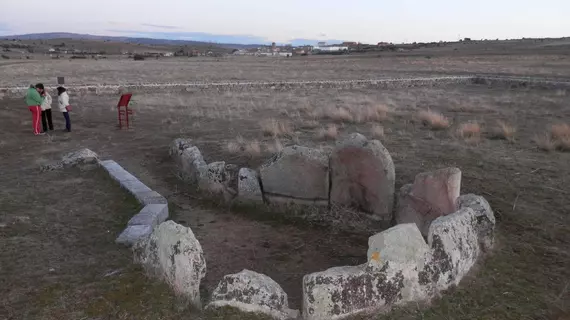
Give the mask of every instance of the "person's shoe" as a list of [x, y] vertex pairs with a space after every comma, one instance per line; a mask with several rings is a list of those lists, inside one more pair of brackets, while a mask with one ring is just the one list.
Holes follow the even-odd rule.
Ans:
[[41, 132], [36, 135], [44, 135], [47, 133], [43, 132]]

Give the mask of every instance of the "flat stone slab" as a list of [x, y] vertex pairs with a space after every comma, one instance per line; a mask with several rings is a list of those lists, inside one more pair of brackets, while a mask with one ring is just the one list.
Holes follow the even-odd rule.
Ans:
[[168, 203], [167, 199], [155, 191], [146, 191], [144, 192], [138, 192], [132, 195], [134, 195], [134, 196], [139, 202], [140, 203], [145, 206], [151, 204], [166, 204]]
[[115, 241], [116, 243], [131, 246], [135, 245], [137, 242], [142, 240], [148, 237], [152, 232], [153, 228], [149, 225], [131, 225], [126, 228], [118, 237]]
[[286, 198], [295, 199], [312, 202], [324, 201], [328, 202], [329, 188], [329, 160], [327, 155], [322, 151], [299, 146], [291, 146], [283, 149], [281, 152], [271, 159], [260, 168], [260, 174], [264, 193], [268, 196]]
[[128, 223], [129, 226], [134, 225], [145, 225], [150, 226], [154, 229], [158, 225], [168, 219], [169, 213], [167, 204], [149, 204], [144, 207], [139, 213], [131, 218]]
[[379, 140], [369, 140], [361, 134], [355, 133], [338, 141], [336, 146], [330, 157], [331, 173], [331, 185], [330, 202], [342, 206], [351, 207], [366, 213], [373, 219], [391, 221], [394, 201], [395, 179], [395, 168], [390, 154]]

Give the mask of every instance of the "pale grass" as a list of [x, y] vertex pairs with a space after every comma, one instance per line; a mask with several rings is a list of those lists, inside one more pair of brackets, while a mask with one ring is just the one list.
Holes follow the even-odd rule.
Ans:
[[272, 143], [268, 143], [266, 146], [266, 148], [267, 152], [272, 153], [278, 153], [282, 151], [283, 150], [283, 146], [280, 140], [279, 139], [275, 139]]
[[322, 128], [317, 132], [317, 136], [319, 139], [334, 140], [338, 137], [339, 132], [337, 126], [333, 124], [329, 124], [326, 128]]
[[233, 141], [231, 141], [226, 144], [226, 149], [229, 153], [234, 154], [238, 154], [242, 152], [242, 146], [240, 143]]
[[260, 126], [262, 130], [265, 135], [269, 135], [275, 137], [289, 135], [292, 131], [290, 124], [286, 122], [273, 119], [267, 119], [260, 122]]
[[418, 117], [422, 122], [426, 126], [427, 126], [433, 130], [439, 130], [446, 129], [450, 126], [450, 122], [445, 116], [440, 113], [435, 112], [430, 110], [426, 110], [418, 112]]
[[550, 135], [546, 133], [544, 134], [535, 136], [534, 140], [537, 145], [539, 149], [549, 152], [554, 151], [557, 147], [557, 143], [556, 141], [552, 139], [551, 135]]
[[306, 120], [302, 122], [300, 126], [301, 128], [305, 128], [309, 129], [318, 127], [319, 126], [319, 122], [315, 120]]
[[251, 157], [259, 157], [261, 154], [261, 146], [258, 140], [252, 140], [246, 144], [244, 149], [245, 153]]
[[350, 111], [344, 108], [340, 107], [341, 108], [330, 108], [326, 110], [324, 116], [338, 122], [351, 122], [355, 119], [354, 118]]
[[551, 129], [550, 130], [551, 137], [556, 140], [566, 139], [570, 138], [570, 125], [563, 123], [565, 124], [558, 124], [552, 125]]
[[459, 126], [458, 130], [459, 136], [465, 139], [468, 139], [479, 138], [481, 134], [481, 128], [479, 124], [475, 122], [471, 122], [467, 123], [464, 123]]
[[516, 132], [516, 128], [507, 123], [503, 121], [497, 121], [497, 125], [496, 126], [491, 133], [492, 134], [492, 138], [498, 139], [502, 139], [510, 141], [514, 141], [514, 139]]
[[375, 124], [377, 125], [373, 125], [370, 130], [370, 135], [375, 138], [384, 138], [384, 130], [383, 126], [379, 125]]

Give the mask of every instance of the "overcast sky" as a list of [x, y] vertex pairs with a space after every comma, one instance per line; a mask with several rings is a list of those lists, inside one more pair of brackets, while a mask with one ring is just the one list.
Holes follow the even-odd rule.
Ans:
[[101, 35], [117, 35], [163, 37], [192, 40], [202, 33], [217, 35], [237, 35], [251, 42], [266, 41], [286, 42], [295, 39], [333, 39], [374, 43], [382, 41], [397, 42], [452, 40], [467, 37], [479, 39], [570, 36], [570, 0], [335, 0], [161, 0], [157, 1], [141, 0], [97, 0], [93, 1], [71, 0], [42, 1], [30, 0], [0, 0], [0, 35], [48, 32], [63, 32], [86, 33]]

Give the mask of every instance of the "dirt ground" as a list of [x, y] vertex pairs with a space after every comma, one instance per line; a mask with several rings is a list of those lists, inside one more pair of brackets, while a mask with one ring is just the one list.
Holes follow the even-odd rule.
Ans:
[[[203, 293], [206, 298], [222, 276], [246, 268], [269, 275], [287, 290], [292, 308], [300, 308], [302, 275], [335, 266], [361, 264], [365, 259], [368, 234], [349, 234], [333, 228], [317, 228], [258, 212], [236, 212], [222, 205], [205, 201], [188, 186], [178, 180], [173, 162], [168, 156], [168, 144], [176, 137], [188, 137], [194, 140], [208, 161], [221, 160], [254, 168], [282, 146], [296, 144], [328, 149], [339, 135], [355, 132], [378, 137], [392, 154], [396, 167], [396, 188], [412, 181], [417, 173], [447, 166], [458, 166], [463, 172], [462, 193], [479, 193], [488, 199], [498, 219], [496, 249], [469, 279], [427, 307], [411, 306], [388, 315], [386, 319], [566, 319], [570, 314], [570, 188], [570, 152], [540, 151], [533, 139], [544, 134], [552, 124], [570, 122], [569, 91], [557, 90], [510, 89], [471, 85], [434, 88], [395, 89], [260, 91], [234, 93], [140, 94], [135, 96], [135, 128], [117, 131], [115, 106], [117, 97], [103, 96], [72, 97], [76, 106], [72, 114], [73, 133], [56, 132], [38, 137], [32, 136], [30, 113], [19, 100], [2, 100], [0, 110], [3, 126], [0, 138], [2, 176], [0, 180], [2, 206], [0, 236], [4, 250], [0, 254], [2, 290], [0, 315], [13, 319], [178, 319], [188, 315], [177, 310], [167, 289], [147, 281], [130, 261], [129, 251], [118, 248], [112, 242], [120, 227], [136, 210], [136, 205], [98, 171], [38, 174], [39, 164], [81, 147], [93, 149], [104, 159], [114, 159], [170, 201], [173, 220], [191, 227], [203, 246], [208, 266]], [[418, 121], [418, 112], [427, 109], [443, 113], [452, 125], [446, 130], [431, 130]], [[516, 128], [514, 141], [490, 139], [499, 119]], [[466, 140], [458, 130], [467, 122], [477, 122], [481, 128], [481, 137]], [[263, 132], [270, 120], [288, 128], [276, 138]], [[89, 263], [88, 281], [80, 275], [91, 256], [106, 263]], [[64, 292], [37, 289], [61, 283], [65, 284]], [[96, 282], [97, 289], [77, 291], [86, 281]], [[364, 110], [387, 110], [387, 115], [370, 117]], [[61, 278], [51, 276], [50, 265], [62, 271]], [[102, 297], [107, 301], [93, 306], [84, 302]], [[60, 129], [64, 118], [55, 111], [56, 126]], [[119, 275], [100, 277], [120, 268]], [[21, 237], [34, 237], [35, 242], [21, 241]], [[79, 240], [70, 242], [66, 235], [73, 235]], [[345, 110], [349, 115], [338, 114], [339, 109]], [[85, 219], [96, 214], [97, 220]]]

